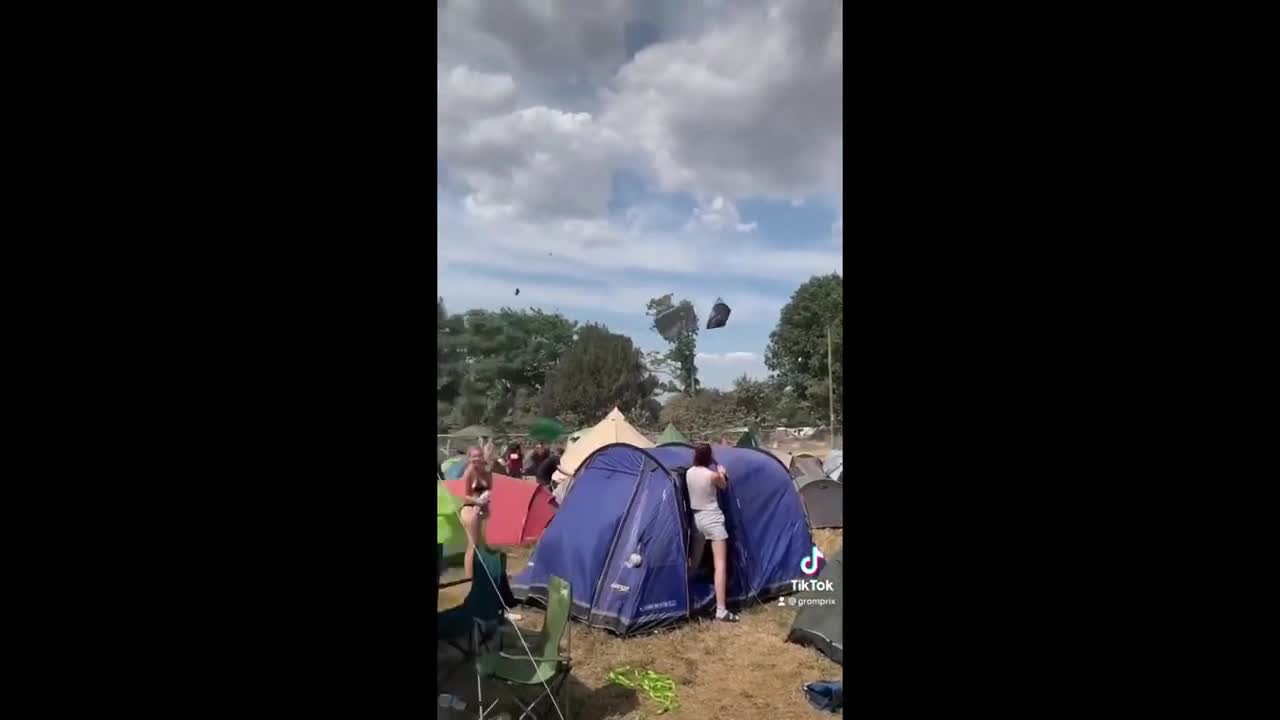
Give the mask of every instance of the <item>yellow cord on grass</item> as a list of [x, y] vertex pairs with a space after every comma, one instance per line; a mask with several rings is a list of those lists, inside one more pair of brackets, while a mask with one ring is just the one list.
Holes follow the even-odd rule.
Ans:
[[607, 676], [607, 681], [630, 689], [642, 689], [661, 706], [658, 714], [662, 714], [675, 709], [679, 707], [674, 681], [668, 676], [649, 670], [644, 670], [628, 667], [622, 667], [609, 672]]

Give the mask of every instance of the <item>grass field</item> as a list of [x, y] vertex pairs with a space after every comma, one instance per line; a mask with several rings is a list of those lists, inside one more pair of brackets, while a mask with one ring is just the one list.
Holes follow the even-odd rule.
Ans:
[[[569, 684], [572, 718], [579, 720], [634, 720], [659, 717], [657, 704], [642, 692], [607, 684], [606, 673], [625, 664], [667, 674], [675, 681], [680, 707], [661, 718], [709, 720], [739, 720], [831, 717], [812, 709], [801, 694], [802, 683], [842, 678], [842, 668], [814, 650], [784, 641], [797, 610], [770, 604], [756, 606], [741, 612], [741, 623], [731, 624], [697, 621], [658, 633], [624, 639], [575, 622], [570, 625], [574, 669]], [[469, 702], [466, 713], [438, 714], [438, 718], [475, 716], [476, 681], [473, 669], [463, 665], [439, 691], [454, 693]], [[523, 617], [517, 624], [527, 636], [535, 635], [542, 624], [542, 612], [534, 607], [522, 606], [512, 609]], [[842, 530], [816, 530], [815, 542], [830, 556], [842, 545]], [[440, 590], [439, 610], [461, 604], [470, 586], [466, 584]], [[499, 548], [508, 554], [508, 573], [514, 576], [528, 561], [531, 548]], [[442, 644], [437, 659], [441, 664], [459, 662], [458, 653]], [[497, 698], [494, 686], [485, 685], [485, 698]]]

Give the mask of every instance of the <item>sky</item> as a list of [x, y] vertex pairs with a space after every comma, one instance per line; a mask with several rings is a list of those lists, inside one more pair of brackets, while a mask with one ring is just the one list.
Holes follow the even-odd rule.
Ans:
[[[700, 382], [727, 390], [736, 376], [767, 377], [763, 356], [781, 309], [799, 285], [816, 274], [842, 273], [842, 12], [839, 0], [438, 0], [437, 192], [439, 292], [449, 311], [535, 307], [627, 335], [643, 350], [666, 350], [644, 312], [648, 299], [670, 293], [694, 303], [704, 328], [698, 336]], [[726, 328], [707, 331], [704, 323], [718, 297], [734, 310]]]

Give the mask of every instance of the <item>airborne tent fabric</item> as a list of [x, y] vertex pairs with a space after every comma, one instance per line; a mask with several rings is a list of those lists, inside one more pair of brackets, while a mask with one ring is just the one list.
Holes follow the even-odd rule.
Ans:
[[[647, 449], [620, 444], [604, 446], [582, 462], [571, 488], [523, 572], [513, 579], [512, 588], [517, 598], [545, 605], [550, 576], [566, 578], [572, 589], [572, 617], [623, 636], [684, 621], [715, 606], [710, 569], [688, 567], [692, 528], [682, 476], [672, 470], [691, 465], [693, 449], [678, 444]], [[792, 590], [791, 581], [803, 578], [800, 565], [813, 546], [799, 496], [785, 468], [769, 454], [750, 449], [715, 448], [713, 457], [727, 468], [732, 479], [721, 500], [730, 537], [729, 605], [740, 608]]]
[[661, 445], [672, 443], [688, 443], [687, 438], [670, 422], [662, 433], [657, 439], [656, 444]]
[[[484, 541], [491, 545], [523, 545], [540, 539], [557, 511], [551, 493], [538, 483], [494, 473], [492, 479], [490, 514], [484, 524]], [[460, 497], [465, 493], [461, 479], [448, 481], [444, 484], [452, 495]]]
[[819, 581], [832, 581], [833, 591], [819, 590], [797, 594], [798, 598], [825, 600], [825, 604], [808, 604], [798, 613], [787, 638], [789, 642], [810, 646], [821, 652], [838, 664], [843, 664], [843, 618], [842, 614], [843, 598], [843, 547], [832, 557], [827, 559], [818, 576]]

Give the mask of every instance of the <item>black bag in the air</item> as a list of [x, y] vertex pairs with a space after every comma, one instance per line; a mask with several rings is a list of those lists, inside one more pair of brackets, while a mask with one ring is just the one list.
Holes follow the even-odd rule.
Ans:
[[709, 317], [706, 329], [716, 329], [725, 326], [732, 310], [722, 300], [718, 298]]

